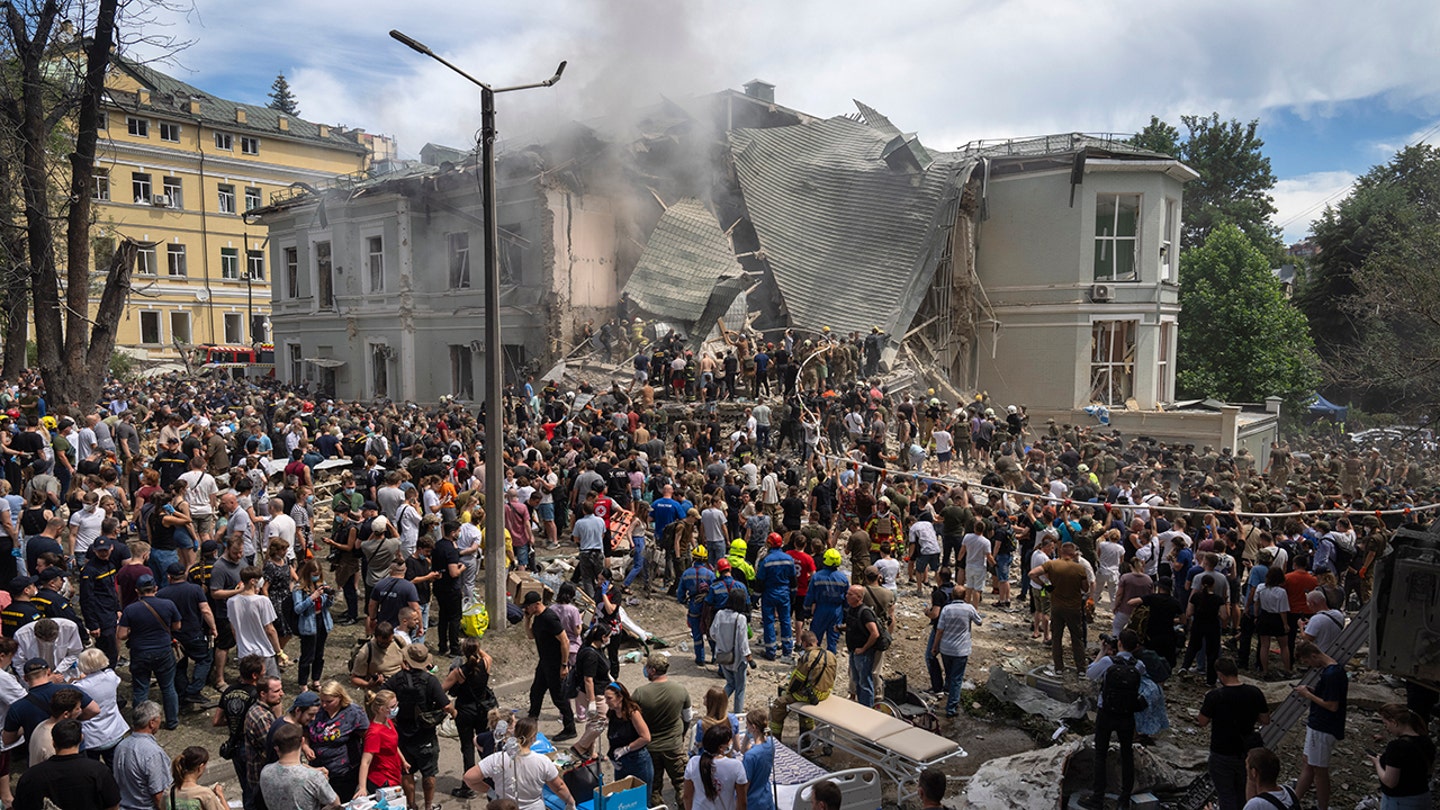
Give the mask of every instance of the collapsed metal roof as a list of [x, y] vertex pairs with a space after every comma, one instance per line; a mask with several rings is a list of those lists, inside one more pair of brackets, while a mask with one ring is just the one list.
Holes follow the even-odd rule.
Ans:
[[975, 158], [946, 153], [926, 154], [930, 162], [885, 160], [894, 153], [898, 130], [874, 110], [859, 104], [864, 122], [843, 116], [794, 126], [733, 131], [730, 138], [735, 168], [750, 217], [792, 324], [866, 333], [873, 325], [898, 338], [910, 327], [931, 279], [952, 223], [940, 222], [947, 202], [957, 198], [976, 163]]
[[683, 322], [691, 334], [703, 338], [715, 321], [746, 286], [746, 279], [729, 239], [721, 229], [714, 216], [698, 199], [686, 198], [668, 207], [654, 229], [624, 290], [645, 311], [658, 318]]

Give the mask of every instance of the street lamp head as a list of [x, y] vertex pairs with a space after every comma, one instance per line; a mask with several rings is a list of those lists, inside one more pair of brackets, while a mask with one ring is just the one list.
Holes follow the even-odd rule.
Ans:
[[388, 33], [391, 37], [417, 52], [426, 55], [431, 56], [435, 55], [429, 47], [415, 39], [397, 30], [393, 29]]
[[544, 82], [544, 86], [552, 86], [560, 80], [568, 62], [562, 60], [559, 64], [555, 73], [551, 78]]

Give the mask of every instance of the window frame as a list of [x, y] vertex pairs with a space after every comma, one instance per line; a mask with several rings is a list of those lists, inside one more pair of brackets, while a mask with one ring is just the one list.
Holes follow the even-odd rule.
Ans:
[[1176, 269], [1178, 265], [1178, 257], [1175, 250], [1175, 245], [1178, 240], [1179, 218], [1179, 201], [1173, 198], [1166, 198], [1164, 202], [1164, 229], [1161, 236], [1160, 257], [1160, 281], [1175, 283], [1178, 276]]
[[[1096, 319], [1091, 322], [1090, 386], [1085, 403], [1098, 402], [1108, 407], [1122, 407], [1128, 399], [1135, 396], [1139, 319]], [[1119, 344], [1120, 352], [1117, 358], [1116, 333], [1123, 341]], [[1100, 380], [1100, 373], [1106, 374], [1106, 379]], [[1128, 380], [1128, 385], [1116, 380]], [[1128, 344], [1123, 340], [1128, 337]]]
[[237, 214], [235, 188], [234, 184], [225, 184], [217, 184], [217, 209], [220, 214], [233, 215]]
[[368, 293], [383, 293], [385, 289], [385, 272], [384, 237], [382, 233], [368, 234], [364, 237], [366, 252], [365, 256], [368, 288]]
[[469, 234], [466, 230], [446, 233], [448, 265], [448, 288], [453, 290], [470, 289], [472, 284], [469, 243]]
[[[148, 346], [159, 346], [164, 344], [164, 321], [161, 310], [153, 309], [141, 309], [139, 313], [138, 337], [141, 345]], [[153, 318], [155, 341], [146, 341], [146, 323], [147, 317]]]
[[244, 202], [245, 206], [244, 210], [247, 212], [263, 206], [263, 195], [262, 191], [259, 187], [247, 186], [244, 189]]
[[[245, 343], [244, 324], [243, 313], [233, 312], [222, 313], [222, 327], [225, 343], [234, 345]], [[236, 337], [232, 338], [230, 326], [232, 322], [232, 317], [238, 325], [236, 332]]]
[[281, 247], [283, 271], [285, 275], [285, 297], [289, 299], [296, 299], [300, 298], [299, 271], [299, 261], [298, 246], [291, 246]]
[[[166, 121], [160, 121], [158, 125], [160, 140], [171, 143], [179, 143], [181, 139], [182, 129], [180, 124]], [[167, 128], [174, 137], [166, 137]]]
[[158, 252], [154, 245], [148, 246], [141, 245], [137, 250], [136, 275], [140, 275], [153, 277], [158, 275]]
[[166, 244], [167, 252], [167, 276], [174, 278], [188, 278], [188, 261], [186, 245], [177, 243], [170, 243]]
[[214, 136], [215, 148], [222, 151], [228, 151], [233, 152], [233, 134], [227, 132], [215, 131]]
[[316, 281], [315, 290], [316, 309], [322, 311], [333, 311], [335, 307], [334, 264], [333, 242], [328, 238], [311, 242], [312, 250], [314, 277]]
[[474, 353], [468, 344], [450, 344], [451, 383], [452, 394], [458, 398], [465, 400], [474, 401]]
[[[173, 310], [168, 312], [171, 338], [172, 342], [184, 346], [193, 345], [193, 320], [189, 311], [183, 310]], [[184, 323], [185, 340], [180, 340], [176, 330], [177, 318], [183, 319]]]
[[1156, 391], [1155, 402], [1157, 406], [1173, 399], [1171, 383], [1175, 365], [1170, 343], [1175, 334], [1176, 320], [1162, 320], [1158, 323], [1157, 336], [1156, 369]]
[[253, 136], [240, 135], [240, 152], [244, 155], [258, 156], [260, 153], [260, 138]]
[[263, 250], [253, 249], [245, 249], [245, 268], [246, 276], [249, 280], [263, 282], [265, 278], [265, 254]]
[[387, 344], [381, 343], [369, 343], [369, 350], [370, 369], [369, 380], [370, 395], [372, 399], [386, 398], [389, 394], [389, 360], [385, 355], [384, 350], [388, 348]]
[[132, 196], [135, 204], [150, 205], [154, 190], [153, 177], [149, 172], [132, 172]]
[[179, 209], [184, 209], [184, 202], [183, 183], [180, 177], [162, 177], [162, 183], [163, 195], [168, 198], [169, 207]]
[[[1094, 281], [1104, 283], [1132, 283], [1141, 281], [1141, 262], [1139, 252], [1142, 218], [1144, 207], [1144, 194], [1130, 192], [1102, 192], [1095, 195], [1095, 231], [1092, 235], [1092, 272]], [[1134, 199], [1134, 233], [1123, 236], [1119, 235], [1123, 199]], [[1104, 236], [1100, 231], [1100, 209], [1103, 201], [1107, 199], [1114, 200], [1114, 208], [1110, 223], [1112, 230]], [[1131, 269], [1126, 277], [1119, 277], [1116, 272], [1122, 243], [1128, 243], [1131, 260]], [[1109, 274], [1101, 275], [1101, 262], [1108, 262]], [[1109, 247], [1109, 258], [1105, 259], [1102, 244]]]
[[110, 183], [111, 179], [110, 174], [110, 170], [106, 168], [96, 168], [92, 176], [92, 201], [107, 202], [111, 201]]
[[238, 248], [230, 247], [222, 247], [220, 251], [221, 279], [228, 281], [239, 281], [244, 280], [240, 274], [240, 257]]
[[149, 139], [149, 119], [143, 117], [126, 115], [127, 131], [130, 136], [138, 138]]

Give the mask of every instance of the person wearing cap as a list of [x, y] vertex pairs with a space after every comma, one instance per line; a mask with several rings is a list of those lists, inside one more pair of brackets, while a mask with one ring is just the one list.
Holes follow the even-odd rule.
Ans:
[[55, 753], [49, 759], [25, 770], [16, 784], [12, 806], [20, 810], [38, 810], [43, 807], [74, 808], [118, 808], [122, 798], [119, 786], [110, 768], [95, 759], [79, 753], [84, 734], [79, 720], [70, 719], [57, 722], [51, 732]]
[[76, 615], [70, 600], [63, 594], [65, 570], [58, 565], [42, 568], [36, 572], [37, 591], [32, 600], [40, 611], [42, 616], [52, 618], [65, 619], [79, 625], [81, 619]]
[[[357, 584], [360, 574], [360, 558], [358, 534], [359, 524], [352, 517], [348, 504], [341, 503], [335, 513], [331, 536], [323, 538], [324, 543], [330, 547], [330, 564], [335, 583], [341, 587], [346, 601], [346, 612], [335, 624], [343, 626], [355, 623], [359, 620], [360, 603], [361, 599]], [[377, 510], [370, 511], [369, 517], [374, 517]]]
[[534, 640], [537, 652], [537, 662], [529, 693], [529, 717], [538, 719], [542, 702], [547, 692], [561, 714], [563, 725], [562, 731], [551, 738], [557, 742], [575, 738], [577, 734], [574, 712], [564, 694], [563, 686], [569, 671], [569, 639], [557, 610], [553, 606], [545, 607], [539, 591], [530, 591], [525, 594], [522, 606], [527, 637]]
[[214, 656], [209, 642], [216, 634], [215, 618], [203, 588], [187, 580], [185, 568], [178, 562], [173, 562], [166, 569], [167, 584], [156, 593], [158, 597], [169, 600], [175, 605], [181, 616], [181, 627], [175, 634], [184, 656], [177, 664], [175, 680], [181, 703], [192, 708], [207, 703], [202, 696], [202, 691], [207, 682]]
[[11, 603], [0, 610], [0, 629], [5, 637], [14, 638], [16, 631], [21, 627], [41, 618], [40, 610], [31, 600], [38, 591], [36, 587], [37, 578], [18, 574], [6, 585], [11, 598]]
[[767, 536], [768, 553], [760, 560], [754, 583], [756, 588], [761, 594], [761, 611], [763, 627], [764, 655], [767, 660], [774, 660], [776, 653], [776, 626], [778, 622], [781, 639], [781, 651], [784, 656], [792, 656], [794, 643], [791, 622], [791, 596], [799, 574], [799, 567], [794, 557], [784, 551], [782, 535], [773, 532]]
[[[46, 660], [55, 672], [70, 673], [84, 647], [77, 624], [67, 619], [42, 618], [20, 628], [14, 637], [18, 647], [16, 659], [23, 662], [37, 657]], [[16, 675], [24, 674], [17, 668]]]
[[190, 459], [182, 452], [179, 436], [161, 437], [160, 444], [160, 449], [155, 458], [151, 460], [150, 466], [160, 474], [160, 484], [161, 488], [168, 491], [175, 481], [179, 479], [189, 468]]
[[9, 706], [0, 733], [0, 742], [9, 747], [20, 741], [32, 738], [36, 728], [50, 717], [51, 700], [60, 690], [69, 689], [80, 692], [81, 696], [79, 703], [81, 710], [77, 719], [89, 720], [98, 716], [101, 710], [99, 705], [82, 689], [66, 684], [45, 659], [36, 657], [26, 660], [20, 669], [27, 691], [23, 699], [14, 700]]
[[811, 630], [818, 639], [823, 639], [829, 652], [836, 652], [845, 602], [845, 595], [850, 585], [850, 580], [844, 572], [838, 570], [843, 561], [840, 551], [832, 548], [826, 550], [822, 556], [820, 569], [811, 577], [804, 604], [812, 613]]
[[138, 705], [148, 697], [152, 676], [158, 682], [165, 711], [165, 728], [172, 729], [178, 725], [179, 700], [175, 685], [176, 663], [172, 650], [173, 633], [181, 627], [181, 616], [174, 603], [156, 595], [157, 587], [153, 577], [147, 574], [136, 580], [137, 600], [122, 610], [117, 629], [117, 640], [129, 642], [133, 705]]
[[104, 652], [111, 666], [115, 666], [119, 659], [118, 644], [116, 637], [118, 616], [122, 608], [115, 575], [119, 565], [114, 560], [115, 541], [102, 535], [92, 546], [90, 556], [80, 573], [79, 598], [85, 628], [97, 647]]
[[[429, 671], [432, 665], [431, 654], [422, 642], [407, 647], [402, 658], [402, 672], [387, 680], [386, 687], [395, 693], [400, 702], [399, 712], [395, 719], [395, 727], [399, 736], [399, 749], [411, 767], [402, 780], [409, 804], [418, 807], [434, 807], [435, 780], [438, 770], [439, 747], [437, 727], [444, 716], [455, 717], [455, 711], [438, 678]], [[424, 803], [415, 802], [415, 784], [417, 773], [421, 778]]]
[[[275, 719], [270, 726], [265, 737], [264, 760], [267, 765], [279, 760], [279, 753], [275, 745], [275, 737], [278, 730], [287, 725], [295, 726], [303, 730], [309, 727], [319, 714], [320, 708], [320, 696], [316, 691], [302, 690], [294, 699], [286, 712]], [[302, 749], [307, 759], [314, 756], [308, 745], [302, 742]]]

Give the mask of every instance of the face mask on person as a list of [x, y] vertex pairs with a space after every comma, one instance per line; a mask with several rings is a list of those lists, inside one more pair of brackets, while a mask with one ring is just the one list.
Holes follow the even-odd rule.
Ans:
[[312, 583], [319, 582], [321, 578], [319, 575], [311, 575], [310, 579]]
[[307, 506], [312, 506], [315, 502], [315, 496], [311, 495], [306, 497], [306, 502]]
[[393, 719], [394, 718], [398, 717], [399, 711], [398, 705], [394, 705], [389, 710], [389, 717]]
[[348, 487], [343, 491], [347, 495], [351, 495], [355, 493], [355, 489], [352, 485], [352, 487]]

